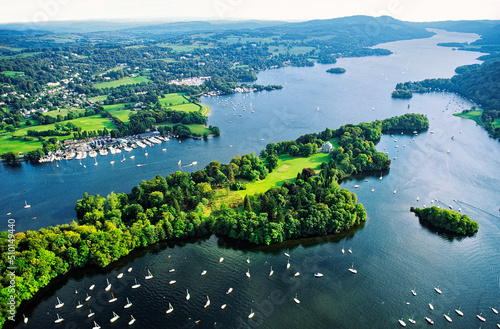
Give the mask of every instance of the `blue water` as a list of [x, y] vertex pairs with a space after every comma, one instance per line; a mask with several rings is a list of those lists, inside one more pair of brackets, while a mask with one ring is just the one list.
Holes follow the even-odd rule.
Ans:
[[[346, 74], [334, 75], [325, 72], [331, 65], [317, 65], [312, 68], [286, 68], [259, 72], [259, 84], [282, 84], [284, 88], [278, 91], [205, 98], [201, 101], [212, 107], [209, 123], [220, 127], [222, 135], [207, 141], [186, 140], [181, 143], [174, 141], [150, 148], [146, 157], [142, 149], [133, 150], [121, 164], [122, 155], [99, 157], [97, 167], [92, 159], [82, 161], [86, 168], [74, 161], [37, 166], [1, 167], [2, 187], [0, 206], [15, 217], [18, 231], [70, 222], [75, 217], [74, 204], [85, 193], [106, 195], [112, 191], [127, 192], [141, 181], [181, 169], [187, 171], [201, 168], [214, 159], [225, 163], [237, 154], [258, 153], [267, 143], [296, 138], [301, 134], [337, 127], [343, 124], [382, 119], [411, 111], [426, 114], [430, 120], [429, 132], [414, 137], [384, 135], [376, 147], [394, 159], [389, 174], [354, 178], [341, 184], [356, 194], [367, 210], [368, 220], [364, 225], [342, 235], [293, 241], [269, 247], [246, 246], [215, 237], [174, 245], [161, 244], [136, 252], [105, 269], [73, 273], [48, 287], [21, 311], [31, 318], [26, 327], [92, 328], [92, 322], [86, 317], [89, 307], [96, 312], [94, 320], [103, 328], [126, 328], [131, 313], [138, 321], [133, 325], [140, 328], [257, 328], [398, 328], [397, 319], [415, 317], [417, 329], [425, 327], [424, 316], [432, 317], [438, 328], [495, 328], [500, 319], [490, 308], [500, 308], [500, 291], [499, 144], [472, 121], [454, 117], [451, 113], [473, 106], [470, 102], [453, 94], [439, 93], [416, 95], [409, 101], [391, 99], [390, 94], [397, 82], [436, 77], [452, 77], [456, 66], [475, 63], [479, 53], [456, 51], [435, 45], [439, 42], [473, 41], [477, 35], [441, 32], [428, 39], [395, 42], [377, 46], [391, 49], [394, 54], [389, 56], [340, 59], [336, 65], [347, 69]], [[409, 210], [409, 206], [431, 206], [431, 200], [442, 207], [459, 209], [481, 224], [477, 236], [460, 239], [436, 233], [421, 225]], [[66, 303], [59, 313], [66, 321], [54, 326], [56, 295]], [[104, 291], [106, 277], [111, 279], [117, 303], [108, 303], [110, 295]], [[93, 297], [81, 310], [74, 309], [88, 291]], [[291, 269], [286, 269], [287, 258], [283, 254], [288, 248], [291, 255]], [[131, 289], [135, 276], [142, 284], [141, 289]], [[120, 319], [111, 325], [112, 310], [120, 314]], [[134, 303], [130, 309], [124, 310], [125, 296]], [[184, 165], [198, 160], [198, 166], [178, 167], [179, 159]], [[442, 316], [449, 311], [454, 323], [448, 324]], [[155, 275], [151, 281], [144, 280], [148, 268]], [[488, 322], [482, 323], [474, 316], [481, 312]], [[355, 276], [346, 270], [353, 265], [359, 271]], [[172, 314], [165, 314], [169, 301], [174, 307]], [[454, 311], [459, 306], [465, 315], [459, 318]], [[319, 271], [325, 275], [320, 279], [314, 278], [313, 273]], [[191, 301], [185, 301], [186, 288], [191, 292]], [[207, 295], [211, 301], [210, 307], [204, 309]], [[433, 290], [437, 285], [444, 292], [440, 295]], [[235, 289], [231, 295], [224, 294], [230, 286]], [[25, 199], [33, 206], [23, 210]], [[125, 272], [123, 279], [115, 279], [119, 272]], [[341, 254], [342, 247], [354, 252]], [[298, 305], [292, 300], [296, 296], [302, 302]], [[415, 289], [419, 295], [413, 297], [410, 289]], [[252, 319], [247, 318], [252, 310], [256, 313]], [[245, 275], [247, 269], [252, 274], [249, 280]], [[271, 265], [275, 273], [268, 277]], [[91, 293], [87, 287], [97, 284]], [[435, 308], [432, 312], [427, 303], [432, 303]]]

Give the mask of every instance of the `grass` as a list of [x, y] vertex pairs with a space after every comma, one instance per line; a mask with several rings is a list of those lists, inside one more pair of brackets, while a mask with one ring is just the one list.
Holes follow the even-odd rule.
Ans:
[[[206, 133], [208, 135], [212, 133], [212, 131], [203, 125], [201, 124], [187, 124], [186, 127], [188, 127], [192, 134], [197, 134], [202, 136]], [[168, 122], [166, 123], [159, 124], [159, 126], [165, 126], [170, 127], [175, 125], [178, 123], [173, 123]]]
[[235, 70], [233, 69], [242, 68], [248, 68], [248, 65], [236, 65], [234, 66], [233, 66], [229, 69]]
[[125, 124], [127, 124], [129, 123], [129, 119], [130, 113], [135, 112], [131, 110], [120, 109], [122, 110], [111, 110], [109, 111], [112, 115], [113, 116], [117, 118]]
[[465, 113], [455, 113], [452, 115], [457, 116], [463, 118], [474, 120], [478, 125], [483, 126], [482, 121], [481, 123], [480, 117], [483, 111], [484, 110], [475, 110]]
[[64, 108], [62, 108], [55, 111], [50, 111], [45, 113], [45, 115], [51, 116], [55, 118], [58, 116], [56, 115], [61, 115], [64, 117], [70, 112], [77, 113], [75, 114], [85, 113], [85, 109], [81, 108], [72, 108], [68, 109]]
[[187, 104], [183, 104], [174, 106], [170, 106], [167, 108], [171, 108], [173, 110], [187, 112], [195, 112], [200, 111], [201, 107], [201, 106], [198, 105], [193, 103], [189, 103]]
[[104, 105], [103, 104], [103, 108], [107, 111], [109, 111], [123, 109], [125, 108], [125, 105], [130, 104], [135, 104], [133, 103], [118, 103], [120, 104]]
[[89, 99], [90, 101], [94, 101], [96, 102], [104, 100], [106, 100], [108, 96], [107, 95], [104, 95], [100, 96], [96, 96]]
[[26, 73], [19, 71], [5, 71], [1, 72], [1, 73], [9, 77], [20, 76], [22, 76]]
[[190, 101], [186, 99], [182, 93], [169, 93], [171, 94], [166, 94], [163, 98], [159, 98], [159, 103], [163, 106], [173, 106], [181, 104], [186, 104]]
[[116, 80], [97, 83], [96, 83], [92, 86], [98, 89], [116, 87], [124, 85], [136, 84], [144, 82], [152, 82], [146, 77], [142, 76], [139, 76], [135, 77], [126, 77]]
[[13, 55], [11, 55], [1, 56], [0, 59], [11, 59], [16, 58], [27, 57], [34, 56], [38, 54], [40, 54], [43, 52], [28, 52], [26, 53], [21, 53]]
[[301, 172], [303, 168], [311, 168], [318, 172], [322, 163], [329, 161], [331, 157], [329, 154], [322, 153], [318, 153], [308, 157], [295, 157], [288, 155], [281, 155], [279, 158], [278, 167], [263, 180], [249, 183], [246, 186], [246, 190], [233, 192], [243, 197], [247, 194], [251, 195], [258, 193], [264, 193], [269, 189], [276, 186], [280, 186], [287, 180], [293, 181], [296, 177], [297, 173]]
[[195, 49], [208, 49], [213, 47], [212, 45], [208, 45], [202, 44], [195, 42], [195, 43], [187, 45], [179, 44], [175, 44], [163, 43], [157, 44], [157, 46], [166, 48], [170, 48], [173, 50], [172, 51], [180, 53], [185, 52], [190, 52], [194, 50]]

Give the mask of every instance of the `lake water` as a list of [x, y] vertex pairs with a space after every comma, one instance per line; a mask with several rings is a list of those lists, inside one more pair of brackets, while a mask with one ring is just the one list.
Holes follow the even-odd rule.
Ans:
[[[112, 191], [127, 192], [141, 181], [181, 169], [187, 171], [201, 168], [214, 159], [225, 163], [237, 154], [258, 153], [267, 143], [298, 138], [302, 134], [362, 121], [368, 122], [410, 112], [426, 114], [431, 122], [429, 132], [416, 136], [384, 135], [376, 147], [394, 159], [389, 174], [360, 177], [343, 182], [342, 186], [355, 192], [369, 215], [364, 225], [342, 235], [292, 241], [268, 247], [241, 245], [215, 237], [178, 244], [160, 244], [138, 251], [104, 269], [73, 273], [54, 282], [21, 311], [31, 319], [27, 325], [18, 323], [16, 328], [92, 328], [93, 319], [103, 328], [124, 328], [133, 314], [138, 328], [390, 328], [399, 326], [397, 319], [415, 317], [417, 329], [425, 327], [424, 315], [433, 318], [437, 328], [495, 328], [500, 319], [490, 308], [500, 308], [500, 181], [499, 144], [472, 121], [451, 116], [453, 112], [471, 107], [472, 103], [453, 94], [439, 93], [416, 95], [410, 100], [396, 100], [389, 97], [397, 82], [452, 76], [456, 66], [475, 63], [479, 53], [456, 51], [435, 45], [439, 42], [473, 41], [477, 35], [439, 31], [433, 38], [389, 43], [377, 46], [393, 50], [390, 56], [340, 59], [336, 65], [347, 69], [346, 74], [336, 75], [324, 72], [332, 65], [317, 65], [312, 68], [286, 68], [259, 72], [259, 84], [282, 84], [284, 88], [278, 91], [204, 98], [202, 102], [212, 107], [209, 123], [221, 127], [221, 136], [207, 141], [195, 140], [175, 141], [150, 148], [147, 158], [141, 148], [126, 154], [128, 161], [120, 162], [122, 155], [99, 157], [97, 167], [92, 159], [44, 165], [1, 166], [0, 208], [15, 218], [18, 231], [70, 222], [75, 217], [74, 204], [85, 193], [106, 195]], [[477, 236], [460, 239], [436, 233], [423, 226], [409, 210], [410, 206], [429, 205], [433, 204], [460, 210], [481, 224]], [[54, 326], [56, 296], [66, 304], [58, 312], [66, 321]], [[198, 160], [198, 166], [178, 167], [180, 158], [185, 165]], [[112, 282], [112, 290], [105, 293], [106, 277]], [[154, 274], [154, 279], [144, 280], [148, 268]], [[133, 304], [130, 309], [123, 308], [127, 296]], [[454, 323], [447, 323], [442, 314], [449, 313]], [[481, 312], [488, 322], [482, 323], [475, 316]], [[113, 310], [121, 317], [110, 324]], [[131, 289], [135, 277], [143, 286]], [[109, 304], [111, 291], [119, 300]], [[354, 275], [347, 270], [352, 265], [359, 271]], [[461, 318], [454, 311], [458, 307], [465, 313]], [[314, 272], [323, 272], [324, 278], [314, 278]], [[88, 320], [89, 307], [97, 314]], [[288, 248], [291, 266], [286, 270]], [[83, 303], [87, 291], [93, 298]], [[444, 292], [438, 295], [433, 288], [438, 286]], [[166, 314], [170, 302], [175, 311]], [[204, 309], [208, 295], [212, 304]], [[32, 206], [23, 210], [25, 199]], [[120, 271], [125, 273], [122, 279], [115, 278]], [[192, 299], [185, 301], [186, 288]], [[229, 287], [235, 288], [230, 295], [225, 294]], [[92, 284], [97, 285], [92, 292], [87, 289]], [[79, 300], [85, 305], [76, 309]], [[274, 276], [268, 276], [272, 265]], [[255, 317], [247, 318], [253, 310]]]

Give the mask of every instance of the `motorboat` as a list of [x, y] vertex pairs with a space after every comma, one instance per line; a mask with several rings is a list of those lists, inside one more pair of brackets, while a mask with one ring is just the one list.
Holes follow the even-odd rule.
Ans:
[[323, 277], [323, 274], [319, 272], [317, 272], [313, 275], [317, 278], [319, 278]]

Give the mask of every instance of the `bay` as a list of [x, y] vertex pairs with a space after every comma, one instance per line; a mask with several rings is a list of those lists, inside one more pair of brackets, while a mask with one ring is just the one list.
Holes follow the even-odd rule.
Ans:
[[[447, 93], [416, 95], [410, 100], [397, 100], [389, 97], [396, 83], [435, 77], [450, 78], [458, 65], [477, 63], [479, 53], [456, 51], [435, 45], [439, 42], [462, 42], [475, 40], [477, 35], [439, 31], [433, 38], [388, 43], [376, 46], [394, 51], [390, 56], [339, 59], [336, 65], [346, 69], [346, 74], [334, 75], [325, 72], [334, 65], [317, 65], [311, 68], [288, 67], [259, 73], [258, 84], [282, 84], [284, 88], [278, 91], [205, 98], [201, 101], [213, 108], [208, 122], [221, 128], [221, 136], [207, 141], [195, 140], [174, 141], [147, 149], [148, 156], [140, 149], [132, 151], [125, 162], [119, 162], [122, 155], [99, 157], [97, 167], [92, 160], [61, 162], [57, 168], [55, 164], [35, 166], [23, 164], [18, 167], [1, 166], [0, 208], [12, 213], [19, 231], [70, 222], [74, 217], [74, 204], [85, 193], [106, 195], [112, 191], [127, 192], [142, 180], [180, 170], [196, 170], [215, 160], [226, 162], [236, 154], [257, 153], [268, 143], [296, 138], [300, 135], [346, 124], [385, 118], [410, 112], [427, 114], [430, 121], [430, 131], [415, 137], [405, 135], [383, 136], [377, 147], [393, 160], [389, 174], [354, 177], [341, 185], [355, 192], [369, 215], [364, 225], [342, 235], [291, 241], [268, 247], [247, 246], [215, 237], [178, 244], [160, 244], [136, 252], [104, 269], [73, 273], [50, 285], [22, 310], [30, 319], [27, 327], [54, 327], [56, 295], [66, 304], [58, 313], [66, 319], [61, 326], [69, 328], [91, 328], [93, 319], [103, 327], [125, 327], [132, 313], [141, 328], [167, 327], [268, 328], [385, 328], [398, 325], [397, 319], [414, 317], [418, 327], [424, 327], [424, 316], [431, 317], [439, 328], [447, 325], [443, 315], [450, 313], [456, 327], [469, 328], [479, 325], [476, 315], [482, 312], [487, 321], [482, 328], [494, 328], [500, 318], [491, 311], [500, 301], [499, 152], [498, 143], [472, 121], [454, 117], [452, 113], [474, 105], [461, 97]], [[409, 210], [410, 206], [458, 207], [481, 225], [475, 237], [459, 239], [435, 233], [421, 224]], [[130, 309], [123, 309], [126, 296], [134, 303]], [[179, 159], [186, 165], [197, 160], [198, 166], [178, 167]], [[287, 257], [282, 254], [289, 249], [291, 268], [286, 270]], [[131, 289], [135, 277], [142, 283], [140, 289]], [[459, 318], [453, 311], [460, 306], [465, 315]], [[144, 280], [148, 268], [154, 274], [154, 279]], [[86, 317], [89, 307], [97, 314], [90, 320]], [[105, 292], [106, 278], [112, 282], [112, 290]], [[111, 291], [119, 299], [114, 303], [108, 303]], [[121, 316], [111, 325], [112, 310]], [[93, 296], [87, 304], [83, 300], [87, 291]], [[354, 275], [347, 270], [353, 265], [359, 272]], [[86, 305], [81, 309], [74, 309], [79, 300]], [[324, 278], [314, 278], [314, 272], [323, 272]], [[33, 206], [29, 209], [23, 209], [25, 199]], [[186, 289], [190, 290], [191, 300], [185, 301]], [[173, 305], [174, 311], [167, 315], [168, 303]], [[438, 285], [444, 293], [438, 295], [434, 290]], [[207, 295], [212, 304], [204, 309]], [[92, 284], [97, 286], [92, 292], [87, 289]], [[247, 318], [251, 311], [256, 313], [252, 319]], [[434, 311], [429, 310], [428, 303], [434, 304]], [[121, 272], [125, 273], [122, 279], [115, 278]], [[272, 265], [275, 274], [268, 277]], [[235, 291], [225, 295], [230, 286]], [[293, 302], [296, 295], [301, 304]]]

